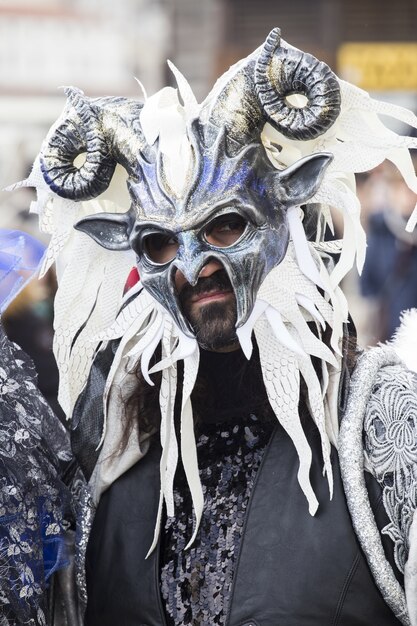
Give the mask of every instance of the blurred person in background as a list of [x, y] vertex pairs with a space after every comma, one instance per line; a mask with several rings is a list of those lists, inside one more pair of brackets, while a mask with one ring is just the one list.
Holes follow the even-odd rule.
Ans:
[[365, 181], [363, 193], [368, 195], [371, 205], [368, 210], [367, 233], [367, 257], [360, 280], [361, 295], [370, 300], [372, 315], [368, 316], [370, 337], [373, 343], [390, 339], [399, 325], [401, 312], [417, 306], [417, 232], [406, 232], [405, 227], [416, 205], [416, 196], [408, 187], [393, 164], [385, 162]]
[[[33, 361], [38, 377], [38, 387], [55, 414], [63, 420], [64, 416], [57, 399], [59, 377], [55, 359], [53, 355], [53, 302], [56, 290], [56, 282], [55, 273], [52, 268], [42, 279], [30, 281], [23, 290], [19, 291], [4, 311], [2, 315], [3, 326], [10, 340], [18, 344]], [[2, 221], [7, 225], [8, 231], [16, 230], [27, 233], [27, 237], [36, 236], [37, 226], [35, 216], [19, 209], [12, 203], [7, 204], [4, 200], [4, 204], [1, 208]], [[29, 203], [33, 198], [33, 193], [24, 188], [21, 194], [16, 194], [19, 199], [18, 205], [20, 208], [23, 202]], [[28, 166], [23, 169], [29, 173], [32, 166]], [[6, 199], [14, 197], [7, 193]], [[49, 239], [43, 237], [43, 244]]]
[[19, 345], [32, 359], [38, 375], [38, 387], [55, 414], [63, 418], [63, 414], [57, 399], [59, 376], [52, 348], [53, 344], [53, 300], [56, 288], [53, 270], [51, 271], [42, 280], [32, 281], [20, 292], [7, 308], [2, 317], [3, 325], [9, 339]]
[[[354, 329], [339, 284], [354, 263], [364, 264], [365, 240], [353, 178], [363, 159], [371, 169], [393, 154], [401, 153], [400, 171], [417, 191], [408, 150], [416, 141], [387, 131], [378, 114], [400, 118], [417, 127], [417, 119], [410, 111], [373, 100], [364, 92], [338, 79], [325, 64], [286, 43], [275, 28], [261, 47], [221, 77], [200, 106], [185, 78], [171, 64], [179, 89], [165, 88], [141, 102], [126, 98], [89, 98], [76, 88], [67, 89], [68, 104], [46, 138], [26, 184], [37, 188], [40, 225], [52, 235], [45, 265], [57, 262], [58, 288], [55, 311], [55, 351], [60, 373], [60, 401], [71, 422], [72, 447], [82, 475], [75, 499], [78, 512], [77, 583], [86, 626], [197, 625], [320, 626], [325, 623], [388, 626], [417, 625], [417, 533], [413, 522], [417, 504], [417, 402], [414, 379], [391, 348], [379, 348], [358, 356]], [[323, 236], [332, 206], [341, 212], [344, 224], [343, 242], [327, 242]], [[123, 295], [132, 266], [137, 266], [140, 280]], [[123, 206], [127, 178], [129, 202]], [[341, 253], [335, 265], [330, 254]]]
[[[70, 494], [62, 479], [71, 456], [68, 435], [37, 388], [36, 374], [32, 362], [22, 349], [8, 339], [0, 322], [0, 621], [1, 625], [50, 624], [51, 609], [48, 597], [50, 584], [54, 574], [69, 565], [69, 554], [65, 540], [70, 518]], [[41, 244], [25, 233], [0, 229], [0, 312], [4, 312], [38, 269], [44, 250]]]

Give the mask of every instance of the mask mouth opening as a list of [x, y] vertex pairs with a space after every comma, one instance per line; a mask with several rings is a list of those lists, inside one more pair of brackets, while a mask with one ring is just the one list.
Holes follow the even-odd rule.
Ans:
[[[175, 275], [177, 271], [182, 271], [173, 263], [169, 272], [169, 281], [173, 293], [180, 305], [182, 300], [189, 295], [197, 297], [203, 293], [216, 290], [234, 292], [233, 282], [223, 260], [217, 256], [210, 256], [205, 260], [199, 272], [199, 276], [197, 282], [194, 286], [187, 281], [178, 289], [176, 282]], [[213, 270], [208, 276], [200, 275], [210, 263], [215, 263], [219, 268]]]
[[[216, 349], [228, 343], [232, 343], [236, 341], [237, 304], [234, 286], [224, 262], [216, 256], [210, 256], [205, 262], [200, 271], [210, 263], [215, 262], [219, 267], [207, 276], [201, 276], [194, 287], [187, 282], [178, 289], [176, 285], [175, 276], [176, 271], [181, 271], [173, 264], [170, 270], [169, 277], [170, 290], [177, 309], [177, 319], [198, 342], [201, 347], [209, 349]], [[225, 340], [230, 334], [230, 341]]]

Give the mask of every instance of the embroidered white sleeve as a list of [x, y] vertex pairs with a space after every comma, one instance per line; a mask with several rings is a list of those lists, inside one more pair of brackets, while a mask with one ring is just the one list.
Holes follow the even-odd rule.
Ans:
[[400, 365], [391, 365], [383, 368], [379, 371], [367, 409], [364, 422], [365, 440], [365, 448], [372, 471], [382, 488], [384, 507], [391, 522], [381, 531], [390, 537], [394, 544], [394, 555], [397, 566], [403, 572], [409, 556], [409, 546], [410, 529], [417, 503], [417, 395], [415, 389], [415, 379], [413, 374]]

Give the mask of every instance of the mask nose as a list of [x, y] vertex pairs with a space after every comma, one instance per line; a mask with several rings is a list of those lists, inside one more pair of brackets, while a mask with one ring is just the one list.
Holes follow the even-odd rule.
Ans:
[[174, 263], [177, 268], [184, 276], [187, 281], [191, 286], [195, 286], [198, 280], [203, 267], [206, 261], [206, 255], [201, 243], [194, 233], [190, 232], [184, 232], [179, 239], [179, 250], [178, 248], [176, 259]]
[[178, 271], [181, 272], [185, 279], [190, 285], [194, 287], [197, 283], [200, 273], [198, 269], [193, 268], [178, 261], [175, 265]]

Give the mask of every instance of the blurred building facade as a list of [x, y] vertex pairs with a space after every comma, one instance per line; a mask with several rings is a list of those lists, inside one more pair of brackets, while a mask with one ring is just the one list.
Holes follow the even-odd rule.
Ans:
[[[166, 0], [165, 4], [170, 10], [173, 32], [173, 56], [187, 76], [196, 77], [194, 88], [197, 93], [201, 84], [202, 91], [198, 96], [203, 97], [216, 77], [231, 64], [256, 48], [274, 26], [279, 26], [285, 39], [301, 49], [312, 53], [338, 71], [345, 74], [345, 78], [355, 82], [367, 89], [383, 91], [388, 81], [383, 81], [383, 67], [377, 69], [375, 79], [367, 84], [363, 79], [369, 78], [353, 67], [340, 67], [343, 61], [343, 49], [346, 44], [416, 44], [417, 4], [414, 0], [363, 0], [356, 2], [345, 0], [216, 0], [207, 0], [203, 3], [192, 0]], [[393, 83], [396, 90], [415, 91], [417, 87], [417, 48], [404, 49], [394, 58], [406, 67], [404, 72], [396, 65], [394, 73], [388, 63], [386, 71], [402, 79], [402, 83]], [[200, 56], [207, 48], [209, 43], [209, 57], [202, 60]], [[369, 52], [375, 57], [376, 51], [370, 47]]]
[[[139, 77], [151, 94], [165, 83], [164, 63], [169, 51], [170, 25], [166, 7], [156, 0], [122, 0], [118, 2], [91, 0], [0, 0], [0, 188], [24, 177], [51, 123], [57, 118], [65, 102], [64, 93], [58, 87], [64, 85], [74, 85], [84, 90], [89, 96], [110, 95], [123, 95], [142, 98], [141, 90], [134, 77]], [[27, 206], [28, 193], [22, 192], [12, 195], [2, 193], [0, 197], [0, 226], [10, 226], [15, 214]]]

